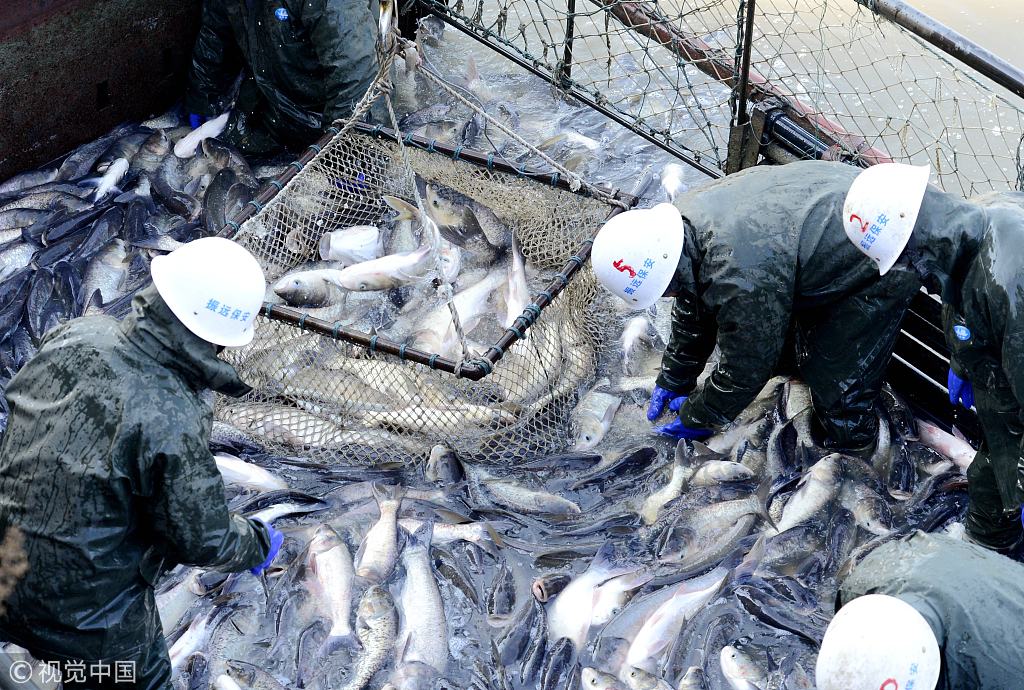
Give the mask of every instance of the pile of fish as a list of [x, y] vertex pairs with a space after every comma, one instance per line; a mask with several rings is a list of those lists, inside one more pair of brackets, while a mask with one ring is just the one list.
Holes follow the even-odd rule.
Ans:
[[85, 144], [51, 165], [15, 176], [0, 185], [0, 385], [4, 385], [35, 351], [43, 335], [55, 325], [86, 313], [126, 314], [133, 294], [148, 283], [150, 257], [198, 237], [218, 233], [226, 217], [251, 199], [259, 183], [247, 161], [235, 150], [213, 137], [223, 130], [227, 116], [215, 119], [194, 131], [180, 124], [174, 112], [142, 124], [120, 126], [101, 138]]
[[[594, 449], [528, 458], [514, 468], [475, 464], [437, 445], [422, 464], [348, 467], [270, 455], [243, 442], [224, 424], [216, 424], [212, 441], [233, 509], [272, 522], [287, 535], [281, 555], [265, 579], [178, 567], [160, 585], [157, 598], [179, 687], [459, 689], [758, 689], [811, 687], [816, 650], [833, 611], [838, 578], [874, 546], [917, 529], [938, 530], [961, 518], [966, 502], [965, 479], [956, 463], [934, 448], [969, 462], [970, 446], [916, 419], [895, 395], [886, 391], [877, 449], [869, 460], [832, 453], [814, 445], [809, 433], [809, 391], [801, 382], [774, 379], [731, 428], [704, 443], [672, 442], [635, 431], [643, 408], [629, 400], [616, 407], [609, 432]], [[618, 444], [619, 426], [630, 427], [633, 443]]]

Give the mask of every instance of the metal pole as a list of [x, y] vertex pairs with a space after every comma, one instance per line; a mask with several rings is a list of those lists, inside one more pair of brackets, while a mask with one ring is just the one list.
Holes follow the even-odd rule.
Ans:
[[572, 51], [574, 35], [576, 0], [568, 0], [568, 12], [565, 42], [562, 65], [559, 77], [561, 82], [565, 83], [571, 81], [572, 57]]
[[855, 0], [862, 6], [904, 28], [980, 73], [1020, 97], [1024, 98], [1024, 71], [1004, 60], [962, 35], [938, 21], [900, 0]]
[[752, 48], [752, 37], [754, 28], [755, 10], [755, 0], [746, 0], [745, 32], [743, 38], [742, 56], [740, 70], [738, 77], [737, 88], [739, 92], [735, 125], [744, 126], [748, 124], [750, 119], [747, 110], [747, 94]]

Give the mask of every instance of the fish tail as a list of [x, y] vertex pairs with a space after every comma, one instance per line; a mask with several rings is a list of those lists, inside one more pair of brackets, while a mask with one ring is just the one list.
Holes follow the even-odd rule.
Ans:
[[777, 526], [771, 517], [768, 508], [768, 503], [771, 492], [771, 481], [763, 480], [759, 486], [756, 495], [755, 511], [758, 516], [764, 520], [777, 532]]
[[429, 547], [432, 539], [433, 529], [433, 521], [424, 521], [420, 526], [408, 535], [407, 547], [416, 547], [422, 545]]
[[372, 492], [379, 505], [388, 502], [401, 501], [405, 495], [405, 488], [400, 485], [392, 485], [382, 484], [374, 481], [371, 485]]

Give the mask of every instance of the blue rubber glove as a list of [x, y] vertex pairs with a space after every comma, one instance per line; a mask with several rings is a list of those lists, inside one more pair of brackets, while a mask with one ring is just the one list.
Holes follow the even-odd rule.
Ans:
[[189, 116], [189, 123], [192, 129], [196, 129], [206, 122], [208, 119], [207, 117], [202, 115], [190, 113]]
[[665, 425], [654, 428], [654, 431], [661, 435], [679, 439], [703, 440], [711, 436], [713, 432], [709, 430], [699, 429], [693, 429], [685, 426], [681, 420], [677, 419]]
[[[685, 397], [656, 385], [652, 393], [647, 413], [647, 417], [649, 421], [653, 421], [659, 417], [663, 412], [667, 403], [674, 402], [681, 397], [685, 401]], [[682, 401], [674, 408], [669, 409], [677, 410]]]
[[680, 396], [672, 400], [669, 405], [669, 410], [673, 412], [678, 412], [682, 405], [689, 397], [684, 395], [685, 396]]
[[267, 556], [263, 563], [249, 570], [254, 575], [260, 575], [270, 566], [278, 554], [284, 541], [284, 535], [268, 523], [262, 520], [257, 520], [264, 525], [270, 538], [270, 544]]
[[964, 408], [969, 409], [974, 405], [974, 397], [972, 384], [968, 381], [957, 376], [951, 368], [948, 375], [947, 385], [950, 403], [955, 405], [959, 402]]

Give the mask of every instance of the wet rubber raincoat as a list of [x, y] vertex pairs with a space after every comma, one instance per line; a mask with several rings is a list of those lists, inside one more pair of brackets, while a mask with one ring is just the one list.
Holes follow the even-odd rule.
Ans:
[[7, 603], [7, 615], [0, 620], [0, 637], [28, 648], [38, 659], [136, 660], [140, 687], [158, 687], [168, 682], [170, 669], [152, 587], [162, 571], [181, 563], [237, 572], [262, 563], [270, 545], [263, 525], [227, 512], [222, 479], [208, 448], [213, 412], [200, 396], [207, 388], [236, 396], [247, 389], [231, 366], [216, 357], [214, 347], [186, 330], [151, 286], [134, 299], [133, 311], [122, 323], [100, 316], [77, 319], [47, 334], [39, 351], [11, 381], [5, 393], [12, 413], [0, 450], [0, 534], [13, 524], [23, 531], [30, 569]]
[[968, 471], [970, 501], [966, 525], [971, 538], [995, 549], [1008, 549], [1020, 540], [1022, 531], [1020, 516], [1024, 493], [1024, 288], [1024, 195], [1017, 193], [990, 194], [976, 201], [986, 218], [984, 236], [966, 238], [960, 251], [970, 259], [936, 272], [940, 276], [950, 275], [944, 294], [944, 326], [952, 354], [951, 367], [959, 376], [972, 382], [975, 393], [975, 405], [985, 440]]
[[243, 79], [224, 138], [247, 153], [264, 154], [282, 146], [294, 149], [312, 144], [335, 119], [348, 117], [379, 71], [375, 50], [378, 9], [377, 0], [204, 0], [201, 29], [194, 48], [186, 106], [191, 113], [214, 117], [229, 108], [232, 86], [241, 71]]
[[943, 535], [918, 533], [879, 546], [854, 568], [841, 585], [836, 606], [845, 605], [857, 597], [869, 594], [882, 594], [900, 598], [921, 613], [935, 634], [943, 658], [937, 690], [1004, 690], [1021, 687], [1021, 672], [1024, 656], [1019, 645], [1020, 621], [1024, 619], [1024, 566], [984, 548]]
[[[839, 163], [807, 160], [783, 166], [751, 168], [682, 195], [674, 202], [687, 222], [686, 238], [675, 284], [679, 287], [672, 313], [672, 335], [664, 356], [658, 384], [673, 392], [691, 395], [678, 412], [683, 423], [690, 428], [720, 430], [751, 402], [793, 348], [800, 374], [811, 389], [817, 430], [827, 447], [852, 451], [870, 449], [878, 432], [874, 407], [904, 311], [921, 284], [915, 272], [900, 263], [881, 278], [876, 267], [846, 237], [840, 215], [846, 194], [859, 169]], [[717, 343], [721, 358], [703, 385], [695, 389], [697, 379]]]

